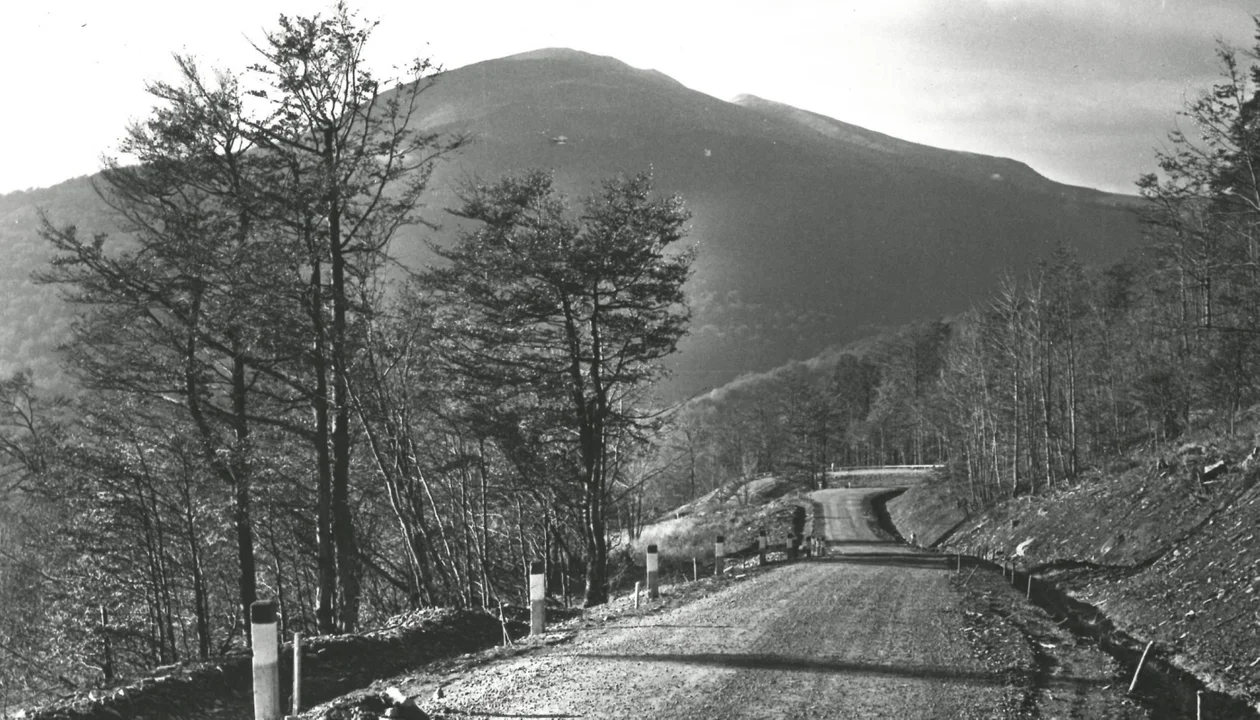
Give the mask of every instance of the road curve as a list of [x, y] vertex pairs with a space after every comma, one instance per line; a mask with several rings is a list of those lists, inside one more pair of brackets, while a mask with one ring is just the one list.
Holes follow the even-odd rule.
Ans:
[[833, 489], [814, 491], [810, 496], [815, 503], [814, 527], [816, 533], [820, 525], [826, 540], [833, 543], [860, 542], [885, 542], [886, 536], [879, 531], [877, 520], [871, 505], [872, 498], [890, 492], [887, 488]]
[[941, 559], [880, 539], [868, 499], [887, 489], [826, 490], [816, 494], [831, 550], [829, 557], [790, 565], [736, 584], [688, 605], [614, 623], [579, 635], [570, 643], [484, 668], [447, 686], [445, 697], [426, 708], [433, 713], [469, 717], [818, 718], [986, 718], [1015, 716], [1022, 690], [985, 669], [962, 634], [963, 621]]

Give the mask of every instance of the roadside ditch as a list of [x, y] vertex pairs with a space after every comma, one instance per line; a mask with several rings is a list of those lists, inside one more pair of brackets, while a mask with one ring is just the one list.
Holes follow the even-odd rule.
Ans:
[[[1061, 583], [1076, 585], [1088, 579], [1090, 573], [1107, 572], [1084, 563], [1033, 566], [1025, 570], [1011, 570], [988, 558], [936, 549], [938, 553], [953, 559], [962, 572], [1000, 573], [1017, 591], [1022, 589], [1027, 600], [1047, 613], [1053, 622], [1085, 641], [1095, 644], [1115, 660], [1119, 671], [1114, 680], [1126, 691], [1140, 662], [1142, 666], [1132, 695], [1155, 720], [1181, 720], [1185, 718], [1260, 720], [1260, 712], [1245, 699], [1212, 689], [1201, 679], [1176, 665], [1165, 650], [1154, 644], [1142, 661], [1146, 644], [1118, 628], [1114, 621], [1098, 608], [1072, 596], [1061, 587]], [[908, 521], [907, 512], [891, 513], [887, 504], [902, 493], [894, 492], [876, 498], [875, 513], [884, 529], [904, 541], [907, 535], [894, 519], [896, 513]], [[961, 521], [950, 512], [947, 517], [931, 519], [920, 543], [929, 547], [947, 538]], [[1038, 675], [1045, 675], [1055, 662], [1053, 651], [1048, 652], [1030, 636], [1029, 641], [1038, 656]], [[918, 508], [910, 526], [917, 526], [926, 519], [922, 508]], [[1032, 680], [1044, 685], [1046, 678], [1039, 677]]]

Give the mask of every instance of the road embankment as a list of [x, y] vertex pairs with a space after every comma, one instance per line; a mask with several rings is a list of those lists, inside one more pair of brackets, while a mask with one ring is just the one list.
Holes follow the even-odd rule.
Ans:
[[1136, 467], [1036, 496], [1017, 498], [959, 521], [962, 504], [939, 482], [910, 489], [890, 503], [890, 515], [904, 537], [916, 532], [923, 544], [976, 558], [1015, 559], [1023, 583], [1027, 572], [1035, 576], [1033, 599], [1101, 644], [1128, 667], [1134, 666], [1147, 643], [1154, 643], [1144, 673], [1154, 671], [1161, 678], [1144, 686], [1173, 690], [1151, 701], [1175, 716], [1192, 717], [1202, 689], [1205, 705], [1219, 714], [1204, 717], [1252, 717], [1260, 691], [1260, 636], [1255, 619], [1260, 616], [1260, 535], [1260, 487], [1256, 483], [1258, 470], [1240, 468], [1206, 483], [1193, 472], [1197, 459], [1180, 462], [1174, 459], [1147, 467]]

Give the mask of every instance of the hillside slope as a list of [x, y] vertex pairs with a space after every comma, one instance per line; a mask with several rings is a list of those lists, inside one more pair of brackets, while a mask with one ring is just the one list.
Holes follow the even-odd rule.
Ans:
[[[960, 498], [941, 484], [914, 488], [890, 504], [890, 511], [902, 533], [918, 530], [926, 545], [938, 540], [938, 549], [981, 557], [1015, 558], [1020, 571], [1029, 571], [1103, 613], [1118, 629], [1142, 643], [1153, 642], [1152, 654], [1195, 674], [1213, 689], [1243, 698], [1254, 707], [1260, 702], [1260, 634], [1254, 618], [1260, 617], [1260, 530], [1256, 523], [1260, 508], [1260, 468], [1241, 441], [1207, 440], [1157, 450], [1154, 454], [1115, 463], [1111, 468], [1044, 495], [1018, 498], [967, 518], [960, 510]], [[1223, 459], [1230, 469], [1215, 477], [1203, 470]]]
[[[783, 105], [749, 97], [731, 103], [696, 92], [657, 72], [635, 69], [614, 59], [555, 48], [483, 62], [447, 72], [424, 94], [419, 123], [429, 130], [469, 132], [476, 142], [433, 175], [429, 219], [455, 226], [443, 210], [454, 205], [456, 184], [532, 167], [553, 168], [561, 187], [580, 195], [609, 173], [653, 170], [659, 190], [682, 194], [693, 214], [691, 238], [700, 245], [696, 271], [689, 288], [694, 313], [693, 330], [676, 359], [672, 395], [716, 387], [744, 372], [765, 370], [888, 326], [963, 310], [987, 294], [1001, 271], [1024, 272], [1061, 240], [1077, 247], [1084, 262], [1109, 263], [1136, 245], [1137, 225], [1131, 211], [1134, 199], [1053, 183], [1013, 160], [940, 150], [906, 142]], [[49, 291], [30, 288], [23, 279], [47, 256], [35, 235], [33, 206], [45, 207], [54, 221], [96, 227], [102, 219], [83, 180], [50, 188], [0, 197], [0, 247], [15, 260], [5, 272], [0, 325], [11, 341], [0, 345], [0, 373], [31, 362], [42, 366], [66, 323], [55, 317]], [[394, 251], [412, 264], [429, 259], [419, 230], [400, 236]]]

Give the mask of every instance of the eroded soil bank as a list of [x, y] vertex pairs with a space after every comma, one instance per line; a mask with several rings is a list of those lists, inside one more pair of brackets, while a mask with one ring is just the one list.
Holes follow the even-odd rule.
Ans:
[[[1017, 498], [970, 517], [944, 483], [931, 483], [911, 489], [888, 503], [889, 515], [903, 537], [917, 536], [918, 543], [948, 553], [1000, 561], [1013, 558], [1019, 572], [1015, 582], [1026, 589], [1026, 572], [1034, 575], [1033, 597], [1067, 624], [1071, 622], [1131, 667], [1147, 643], [1153, 643], [1140, 693], [1168, 689], [1154, 704], [1169, 709], [1169, 716], [1194, 717], [1197, 681], [1207, 690], [1203, 717], [1260, 717], [1253, 711], [1260, 699], [1260, 561], [1260, 467], [1230, 455], [1232, 450], [1188, 444], [1146, 464], [1111, 469], [1041, 495]], [[1230, 470], [1207, 478], [1202, 470], [1224, 459]]]

